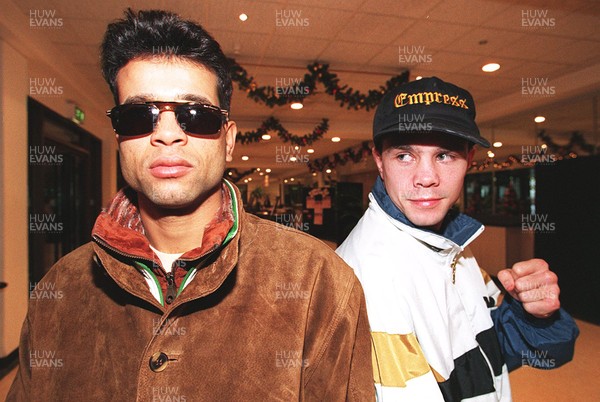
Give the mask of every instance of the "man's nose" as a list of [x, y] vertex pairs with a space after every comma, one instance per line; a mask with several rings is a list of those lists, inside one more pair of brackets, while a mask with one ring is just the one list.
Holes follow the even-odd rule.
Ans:
[[414, 175], [414, 185], [417, 187], [430, 187], [439, 185], [439, 175], [436, 167], [433, 161], [430, 161], [421, 159], [417, 164], [416, 171]]
[[187, 143], [188, 137], [176, 120], [176, 116], [174, 111], [161, 111], [156, 124], [155, 125], [154, 130], [151, 136], [151, 141], [153, 145], [168, 145], [179, 144], [183, 145]]

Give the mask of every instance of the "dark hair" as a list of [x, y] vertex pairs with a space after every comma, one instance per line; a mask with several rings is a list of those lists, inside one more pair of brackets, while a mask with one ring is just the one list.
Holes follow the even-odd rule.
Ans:
[[118, 95], [116, 85], [116, 77], [119, 70], [132, 60], [155, 57], [176, 58], [184, 59], [203, 66], [207, 68], [217, 76], [218, 95], [221, 108], [229, 111], [232, 91], [232, 85], [228, 60], [217, 41], [198, 24], [191, 21], [181, 19], [178, 15], [167, 11], [155, 10], [138, 11], [137, 13], [128, 8], [123, 19], [117, 20], [108, 25], [101, 47], [101, 65], [103, 76], [109, 85], [116, 103], [118, 103]]

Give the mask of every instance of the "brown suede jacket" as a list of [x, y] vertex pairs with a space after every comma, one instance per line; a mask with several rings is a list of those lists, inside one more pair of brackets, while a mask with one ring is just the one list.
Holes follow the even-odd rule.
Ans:
[[[199, 259], [186, 261], [186, 269], [192, 273], [171, 303], [161, 302], [151, 294], [140, 263], [148, 265], [143, 257], [147, 250], [135, 250], [131, 243], [116, 250], [97, 240], [80, 247], [57, 262], [38, 285], [38, 289], [53, 289], [31, 298], [20, 344], [20, 367], [6, 401], [364, 401], [374, 401], [369, 330], [362, 288], [351, 269], [323, 243], [308, 235], [247, 214], [242, 210], [239, 192], [226, 182], [231, 192], [233, 223], [223, 243]], [[126, 229], [135, 238], [133, 228], [103, 231], [106, 236], [120, 236]]]

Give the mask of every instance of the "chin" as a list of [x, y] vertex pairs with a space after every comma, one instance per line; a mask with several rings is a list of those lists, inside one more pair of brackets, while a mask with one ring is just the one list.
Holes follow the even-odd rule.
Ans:
[[410, 221], [415, 225], [421, 227], [430, 228], [434, 228], [438, 226], [442, 222], [443, 218], [433, 217], [429, 216], [425, 217], [421, 217], [417, 216], [409, 217], [407, 216]]

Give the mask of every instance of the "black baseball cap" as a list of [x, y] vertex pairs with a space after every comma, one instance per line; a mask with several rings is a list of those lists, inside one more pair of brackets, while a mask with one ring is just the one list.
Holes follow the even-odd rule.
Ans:
[[476, 114], [474, 100], [469, 92], [453, 84], [445, 82], [436, 77], [427, 77], [404, 84], [395, 88], [384, 96], [376, 111], [373, 124], [373, 137], [375, 141], [387, 134], [420, 133], [437, 132], [450, 134], [485, 147], [490, 147], [490, 143], [481, 136], [475, 121]]

